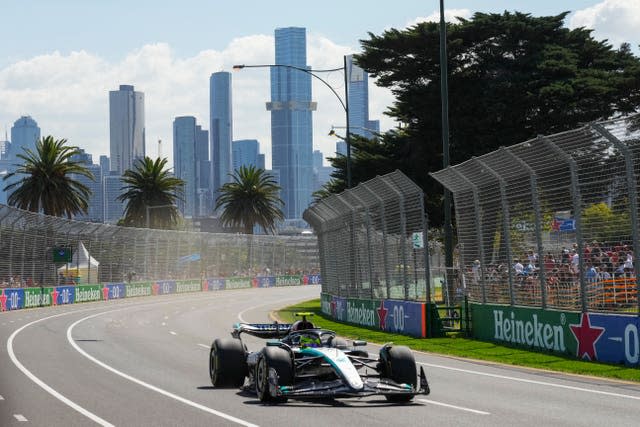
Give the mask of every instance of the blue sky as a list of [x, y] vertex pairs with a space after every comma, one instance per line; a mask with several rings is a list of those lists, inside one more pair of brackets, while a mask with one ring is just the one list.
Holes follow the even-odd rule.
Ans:
[[[1, 9], [3, 42], [0, 46], [0, 126], [8, 130], [21, 115], [30, 115], [39, 123], [43, 133], [63, 138], [97, 156], [108, 153], [108, 91], [117, 89], [120, 84], [132, 84], [146, 95], [147, 154], [158, 155], [158, 139], [163, 140], [161, 154], [172, 160], [171, 129], [173, 117], [193, 114], [202, 126], [208, 129], [208, 77], [214, 71], [229, 70], [234, 63], [273, 63], [273, 30], [278, 27], [297, 26], [307, 27], [308, 63], [315, 68], [330, 68], [342, 65], [342, 55], [359, 51], [359, 39], [368, 38], [368, 31], [378, 35], [388, 28], [403, 28], [416, 22], [437, 17], [439, 2], [413, 1], [377, 2], [352, 0], [311, 2], [295, 1], [222, 1], [76, 0], [3, 0]], [[630, 42], [637, 54], [640, 41], [640, 0], [497, 1], [447, 0], [445, 4], [447, 15], [468, 17], [477, 12], [522, 11], [538, 16], [572, 11], [567, 20], [568, 27], [585, 26], [594, 29], [596, 39], [608, 38], [616, 47], [622, 41]], [[269, 97], [268, 70], [254, 69], [233, 73], [234, 139], [257, 138], [270, 163], [270, 121], [263, 104]], [[331, 156], [336, 141], [326, 136], [331, 125], [344, 125], [344, 115], [337, 101], [326, 88], [314, 84], [313, 93], [319, 107], [314, 116], [314, 147]], [[393, 99], [387, 91], [371, 87], [371, 117], [381, 119], [383, 130], [395, 124], [381, 114]], [[337, 73], [325, 77], [340, 93], [343, 77]]]

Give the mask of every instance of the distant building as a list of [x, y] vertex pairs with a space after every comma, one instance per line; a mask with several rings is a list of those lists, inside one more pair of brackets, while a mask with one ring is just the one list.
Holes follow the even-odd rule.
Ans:
[[313, 190], [314, 192], [320, 190], [331, 178], [331, 173], [333, 172], [333, 168], [329, 166], [324, 166], [323, 162], [324, 156], [322, 152], [318, 150], [313, 150], [313, 177], [314, 183]]
[[133, 85], [120, 85], [119, 91], [109, 91], [110, 125], [110, 170], [122, 174], [133, 167], [135, 160], [145, 157], [145, 116], [144, 93], [135, 91]]
[[105, 223], [116, 224], [119, 220], [123, 218], [125, 206], [123, 202], [118, 201], [117, 198], [122, 192], [123, 183], [121, 175], [116, 171], [111, 171], [110, 174], [102, 177], [103, 191], [104, 221]]
[[184, 188], [183, 199], [178, 201], [178, 207], [185, 217], [194, 217], [196, 213], [197, 187], [198, 187], [196, 162], [196, 119], [192, 116], [185, 116], [181, 117], [176, 117], [173, 124], [173, 144], [174, 172], [176, 177], [182, 179], [185, 183]]
[[230, 180], [229, 174], [232, 173], [232, 128], [233, 130], [231, 75], [229, 72], [219, 72], [211, 74], [210, 80], [210, 114], [211, 164], [212, 184], [211, 189], [214, 196], [214, 201], [220, 187]]
[[236, 171], [242, 166], [249, 166], [251, 165], [257, 168], [264, 169], [264, 156], [259, 154], [259, 142], [254, 139], [246, 139], [240, 140], [233, 141], [233, 170]]
[[105, 155], [101, 155], [99, 159], [99, 163], [101, 170], [101, 175], [104, 176], [108, 175], [110, 170], [110, 161], [109, 157]]
[[[282, 188], [281, 195], [285, 205], [283, 210], [286, 218], [294, 221], [301, 220], [303, 212], [311, 202], [312, 184], [312, 153], [313, 147], [312, 124], [312, 113], [316, 108], [316, 103], [312, 101], [311, 84], [312, 76], [308, 73], [287, 67], [271, 67], [271, 101], [267, 103], [267, 110], [271, 112], [272, 168], [279, 173], [280, 184]], [[292, 66], [310, 70], [306, 62], [306, 28], [289, 27], [275, 29], [275, 64]]]
[[34, 119], [29, 116], [23, 116], [16, 120], [11, 130], [11, 141], [8, 153], [8, 160], [15, 160], [18, 154], [24, 154], [24, 150], [27, 149], [35, 151], [36, 143], [41, 137], [41, 131]]
[[[379, 132], [379, 120], [369, 120], [369, 103], [368, 80], [368, 74], [360, 67], [353, 62], [353, 55], [347, 55], [347, 71], [349, 78], [349, 88], [348, 92], [349, 96], [348, 102], [349, 108], [349, 118], [350, 134], [359, 135], [370, 139], [374, 137], [372, 132]], [[346, 148], [343, 154], [346, 154]]]
[[196, 125], [196, 172], [197, 186], [196, 190], [197, 194], [196, 213], [197, 216], [205, 216], [210, 214], [213, 209], [211, 191], [211, 163], [209, 155], [209, 132], [201, 127], [200, 125]]

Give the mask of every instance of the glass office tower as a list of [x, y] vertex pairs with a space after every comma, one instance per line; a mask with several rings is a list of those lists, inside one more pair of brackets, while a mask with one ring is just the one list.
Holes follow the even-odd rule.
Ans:
[[178, 200], [178, 207], [185, 217], [192, 217], [196, 216], [197, 185], [196, 169], [196, 148], [197, 130], [195, 117], [189, 116], [175, 117], [173, 125], [173, 144], [174, 172], [176, 177], [182, 179], [185, 183], [183, 196], [182, 200]]
[[145, 157], [145, 124], [144, 93], [135, 91], [133, 85], [120, 85], [119, 90], [109, 92], [110, 124], [110, 164], [111, 170], [122, 174], [125, 170], [133, 168], [135, 160]]
[[213, 200], [215, 201], [219, 188], [225, 183], [230, 181], [229, 175], [232, 171], [232, 103], [231, 74], [228, 72], [218, 72], [212, 74], [210, 78], [210, 126], [211, 148], [211, 167]]
[[[347, 70], [349, 78], [349, 119], [350, 133], [368, 138], [374, 138], [373, 132], [379, 132], [379, 120], [369, 120], [368, 74], [361, 68], [353, 62], [353, 55], [347, 55]], [[340, 151], [341, 153], [346, 155], [346, 148], [344, 152]]]
[[[267, 110], [271, 112], [272, 168], [278, 175], [282, 189], [281, 197], [285, 204], [283, 211], [286, 219], [301, 220], [303, 211], [307, 208], [311, 200], [313, 180], [312, 165], [313, 140], [312, 135], [312, 113], [316, 108], [316, 103], [312, 102], [311, 83], [311, 75], [302, 71], [285, 67], [271, 67], [271, 102], [267, 102]], [[309, 70], [311, 69], [306, 63], [306, 28], [289, 27], [275, 29], [275, 65], [289, 65]]]

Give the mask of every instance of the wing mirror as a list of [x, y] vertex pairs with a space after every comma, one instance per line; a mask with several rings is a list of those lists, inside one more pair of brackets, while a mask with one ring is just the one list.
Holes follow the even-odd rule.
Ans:
[[367, 341], [361, 340], [354, 340], [353, 342], [353, 346], [356, 347], [361, 346], [365, 346], [367, 345]]

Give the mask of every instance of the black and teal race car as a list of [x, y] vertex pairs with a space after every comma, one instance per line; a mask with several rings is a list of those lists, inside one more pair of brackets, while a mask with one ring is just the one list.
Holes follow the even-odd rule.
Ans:
[[[213, 341], [210, 352], [209, 365], [210, 378], [215, 388], [240, 387], [249, 392], [255, 392], [261, 401], [275, 403], [286, 402], [288, 398], [339, 398], [381, 395], [391, 402], [410, 402], [416, 394], [429, 394], [430, 390], [423, 367], [418, 371], [414, 356], [408, 347], [389, 344], [383, 346], [374, 358], [363, 348], [367, 342], [354, 340], [351, 347], [333, 331], [316, 327], [307, 319], [312, 313], [296, 313], [303, 318], [292, 324], [270, 323], [238, 323], [233, 326], [232, 338], [218, 338]], [[259, 351], [249, 352], [241, 337], [243, 333], [267, 339], [266, 345]]]

